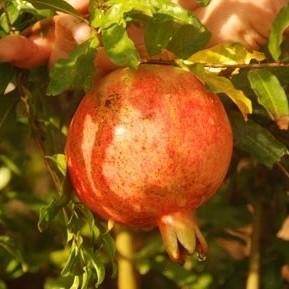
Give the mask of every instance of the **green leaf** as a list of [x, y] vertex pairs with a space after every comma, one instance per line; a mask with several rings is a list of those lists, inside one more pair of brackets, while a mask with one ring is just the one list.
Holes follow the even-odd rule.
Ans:
[[9, 159], [6, 155], [2, 155], [1, 153], [0, 157], [0, 161], [4, 163], [11, 171], [12, 172], [17, 175], [21, 175], [21, 171], [20, 169], [10, 157]]
[[12, 65], [3, 63], [0, 63], [0, 76], [1, 74], [0, 81], [0, 98], [2, 98], [2, 96], [4, 93], [8, 85], [12, 80], [15, 75], [15, 70]]
[[205, 47], [210, 39], [210, 32], [202, 28], [193, 26], [194, 25], [183, 25], [178, 29], [169, 43], [167, 49], [174, 53], [178, 58], [185, 59], [192, 55], [195, 52]]
[[152, 15], [153, 7], [151, 1], [145, 1], [131, 0], [123, 1], [115, 0], [105, 1], [106, 11], [101, 11], [94, 5], [90, 2], [91, 20], [92, 25], [96, 28], [100, 28], [103, 30], [107, 29], [115, 25], [126, 26], [127, 21], [138, 20], [137, 16], [141, 16], [141, 18], [145, 18]]
[[73, 283], [70, 287], [69, 289], [78, 289], [80, 285], [81, 281], [80, 282], [80, 277], [78, 276], [74, 276]]
[[104, 248], [106, 252], [109, 257], [110, 261], [112, 265], [112, 276], [115, 276], [117, 271], [115, 260], [116, 260], [116, 248], [114, 240], [109, 232], [105, 232], [105, 233], [101, 235], [101, 239], [103, 243]]
[[98, 255], [98, 254], [90, 252], [89, 255], [88, 254], [90, 260], [89, 260], [97, 276], [97, 281], [95, 285], [95, 287], [99, 287], [99, 285], [103, 282], [105, 275], [105, 269], [104, 265], [102, 261]]
[[67, 276], [71, 274], [74, 275], [75, 271], [75, 267], [78, 267], [79, 259], [80, 257], [78, 248], [75, 246], [73, 246], [70, 252], [70, 254], [61, 272], [62, 277], [63, 276]]
[[56, 63], [50, 72], [50, 80], [48, 88], [48, 95], [56, 95], [61, 93], [66, 90], [71, 89], [83, 89], [87, 91], [91, 88], [95, 73], [94, 59], [96, 53], [96, 49], [99, 43], [97, 38], [93, 37], [75, 48], [69, 55], [68, 59], [62, 59]]
[[[21, 13], [21, 7], [17, 7], [20, 5], [17, 5], [16, 1], [6, 1], [5, 7], [6, 11], [6, 13], [3, 13], [0, 17], [0, 27], [7, 33], [9, 33], [10, 28], [11, 29], [10, 25], [12, 24], [13, 25]], [[9, 18], [9, 22], [11, 23], [8, 23], [7, 19], [7, 15]]]
[[55, 12], [57, 11], [72, 15], [79, 18], [84, 19], [77, 10], [74, 9], [70, 4], [63, 0], [26, 0], [29, 2], [36, 8], [39, 9], [49, 9]]
[[261, 163], [270, 168], [276, 163], [280, 161], [282, 157], [288, 154], [288, 148], [280, 142], [266, 129], [255, 122], [251, 120], [246, 122], [240, 118], [237, 114], [232, 114], [230, 117], [234, 135], [235, 146], [241, 150], [246, 152], [256, 159]]
[[278, 125], [280, 129], [288, 129], [289, 125], [289, 112], [288, 99], [285, 92], [278, 79], [275, 75], [268, 70], [262, 69], [258, 70], [253, 70], [248, 73], [248, 78], [250, 82], [251, 86], [258, 98], [258, 102], [265, 108], [271, 117], [271, 118], [275, 120]]
[[55, 164], [62, 175], [65, 176], [66, 174], [66, 170], [67, 166], [66, 162], [66, 158], [64, 154], [56, 154], [52, 156], [46, 156], [46, 158], [52, 160], [54, 164]]
[[147, 50], [150, 55], [155, 55], [159, 53], [167, 46], [173, 35], [174, 31], [174, 25], [172, 17], [164, 14], [155, 14], [148, 22], [145, 28], [144, 35], [145, 45]]
[[6, 187], [9, 183], [11, 179], [11, 170], [6, 167], [0, 167], [0, 191]]
[[128, 36], [125, 27], [115, 24], [110, 27], [102, 31], [103, 43], [106, 50], [112, 62], [118, 65], [123, 66], [129, 66], [136, 69], [140, 63], [140, 57], [136, 48], [132, 40]]
[[70, 287], [70, 289], [78, 289], [80, 285], [81, 281], [80, 282], [80, 277], [79, 276], [75, 276], [73, 282], [73, 283]]
[[22, 265], [22, 269], [24, 272], [28, 269], [27, 265], [24, 261], [22, 253], [19, 248], [19, 245], [15, 242], [16, 241], [9, 236], [5, 235], [0, 235], [0, 248], [2, 248], [5, 250], [18, 261]]
[[7, 289], [6, 285], [1, 279], [0, 282], [0, 289]]
[[219, 76], [213, 73], [206, 70], [203, 66], [199, 64], [200, 65], [194, 65], [190, 67], [190, 68], [195, 75], [208, 86], [211, 91], [215, 93], [223, 93], [229, 96], [229, 97], [238, 107], [242, 113], [245, 118], [246, 118], [248, 114], [252, 113], [252, 104], [249, 98], [246, 97], [244, 93], [240, 90], [236, 89], [230, 80], [224, 77]]
[[122, 3], [114, 3], [116, 4], [111, 4], [111, 6], [102, 17], [101, 27], [102, 29], [106, 29], [114, 25], [124, 25], [125, 23], [125, 13], [131, 11], [131, 7], [128, 7], [126, 6]]
[[89, 288], [89, 284], [91, 277], [92, 274], [91, 274], [90, 270], [87, 270], [87, 267], [84, 267], [84, 272], [82, 276], [82, 282], [81, 282], [82, 284], [80, 289], [87, 289]]
[[195, 15], [189, 11], [183, 8], [179, 5], [171, 2], [168, 2], [164, 4], [158, 3], [156, 6], [158, 13], [169, 15], [174, 18], [174, 21], [179, 24], [184, 25], [188, 24], [193, 26], [200, 31], [205, 31], [206, 29]]
[[234, 65], [235, 64], [249, 64], [253, 60], [261, 61], [265, 59], [265, 55], [258, 51], [249, 51], [240, 44], [236, 43], [230, 44], [224, 43], [226, 44], [219, 44], [210, 48], [199, 51], [192, 55], [188, 60], [194, 63], [218, 64]]
[[67, 177], [66, 177], [64, 181], [63, 187], [60, 196], [55, 197], [50, 203], [49, 205], [40, 209], [40, 213], [38, 223], [38, 228], [40, 232], [43, 232], [57, 215], [63, 207], [65, 207], [69, 202], [71, 198], [70, 196], [71, 190], [71, 185]]
[[199, 210], [199, 217], [205, 220], [209, 220], [210, 225], [214, 231], [221, 230], [225, 228], [236, 229], [240, 228], [252, 223], [252, 215], [248, 209], [247, 204], [236, 204], [233, 206], [230, 205], [230, 201], [226, 195], [226, 191], [221, 189], [215, 197], [202, 206]]
[[89, 21], [91, 26], [97, 28], [98, 28], [101, 26], [103, 17], [104, 17], [104, 11], [101, 9], [99, 9], [99, 5], [98, 1], [89, 1]]
[[289, 4], [281, 9], [274, 22], [273, 23], [270, 35], [269, 37], [268, 46], [269, 51], [274, 59], [274, 60], [278, 60], [281, 55], [281, 45], [283, 41], [283, 35], [285, 31], [289, 26]]
[[93, 214], [88, 208], [81, 204], [77, 203], [78, 204], [74, 204], [74, 214], [78, 217], [76, 218], [81, 219], [81, 222], [86, 225], [87, 228], [88, 226], [89, 233], [94, 241], [95, 240], [100, 236], [100, 232], [101, 224], [96, 224], [95, 222], [95, 218]]

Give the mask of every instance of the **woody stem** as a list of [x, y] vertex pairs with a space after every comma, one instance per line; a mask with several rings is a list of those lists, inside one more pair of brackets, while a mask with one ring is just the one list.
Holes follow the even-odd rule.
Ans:
[[137, 276], [134, 265], [133, 261], [134, 253], [134, 245], [132, 233], [126, 230], [122, 230], [117, 233], [116, 240], [116, 246], [119, 254], [118, 261], [118, 289], [138, 289]]
[[249, 271], [248, 273], [246, 289], [259, 289], [260, 287], [260, 245], [261, 229], [262, 207], [261, 203], [259, 200], [254, 206], [254, 212], [253, 231], [251, 239], [251, 247], [249, 263]]

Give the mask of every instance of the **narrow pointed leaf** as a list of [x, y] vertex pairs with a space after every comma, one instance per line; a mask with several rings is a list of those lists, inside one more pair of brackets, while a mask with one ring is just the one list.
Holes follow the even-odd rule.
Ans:
[[280, 129], [288, 129], [289, 123], [289, 112], [288, 99], [286, 94], [277, 77], [272, 73], [268, 70], [263, 69], [261, 70], [253, 70], [249, 72], [248, 76], [251, 86], [258, 98], [258, 102], [265, 108], [271, 117], [271, 118], [275, 120], [278, 125]]
[[246, 152], [261, 163], [270, 168], [276, 163], [280, 161], [283, 156], [288, 155], [288, 148], [280, 142], [266, 129], [255, 122], [251, 120], [246, 122], [241, 119], [237, 114], [231, 114], [230, 117], [234, 135], [235, 146], [241, 150]]
[[230, 65], [239, 64], [249, 64], [253, 60], [261, 61], [265, 59], [265, 55], [261, 52], [255, 51], [250, 52], [240, 44], [235, 43], [233, 44], [220, 44], [207, 49], [204, 49], [193, 54], [188, 60], [194, 63], [222, 64]]
[[288, 5], [281, 9], [272, 26], [271, 32], [269, 37], [268, 46], [269, 51], [274, 59], [277, 60], [280, 58], [281, 54], [281, 45], [283, 41], [283, 35], [285, 31], [289, 26], [289, 5]]
[[56, 166], [62, 175], [65, 176], [66, 172], [67, 165], [66, 162], [66, 158], [64, 154], [57, 154], [50, 156], [46, 156], [46, 158], [51, 160]]
[[60, 196], [58, 196], [51, 201], [48, 205], [40, 209], [40, 213], [39, 217], [38, 226], [39, 231], [42, 232], [47, 228], [60, 211], [62, 209], [69, 203], [70, 199], [71, 185], [68, 179], [68, 177], [66, 177], [64, 181], [62, 191]]
[[14, 239], [9, 236], [5, 235], [0, 235], [0, 250], [4, 249], [7, 252], [11, 255], [22, 265], [22, 269], [24, 272], [28, 269], [27, 265], [24, 260], [22, 252], [20, 249], [19, 245]]
[[100, 285], [103, 281], [105, 276], [105, 268], [103, 263], [100, 259], [100, 258], [97, 254], [93, 253], [89, 253], [89, 256], [91, 264], [97, 276], [97, 281], [95, 285], [96, 288], [100, 286]]
[[75, 273], [75, 267], [77, 267], [79, 260], [79, 255], [78, 251], [74, 246], [71, 250], [70, 254], [61, 272], [61, 275], [64, 276], [68, 276], [70, 274]]
[[74, 279], [73, 283], [69, 289], [79, 289], [80, 283], [81, 283], [80, 278], [79, 276], [75, 276]]

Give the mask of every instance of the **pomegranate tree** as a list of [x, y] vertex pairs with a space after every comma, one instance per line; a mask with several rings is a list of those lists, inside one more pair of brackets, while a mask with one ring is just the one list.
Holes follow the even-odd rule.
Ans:
[[207, 91], [199, 80], [191, 73], [175, 67], [158, 65], [141, 65], [138, 70], [125, 68], [114, 71], [96, 83], [95, 87], [81, 102], [72, 120], [67, 138], [66, 153], [70, 177], [80, 200], [100, 216], [132, 227], [146, 229], [158, 226], [162, 235], [166, 249], [173, 259], [180, 259], [181, 248], [191, 253], [197, 248], [201, 254], [205, 253], [207, 245], [192, 217], [192, 212], [215, 193], [224, 179], [230, 162], [232, 150], [232, 134], [230, 124], [222, 104], [217, 96]]

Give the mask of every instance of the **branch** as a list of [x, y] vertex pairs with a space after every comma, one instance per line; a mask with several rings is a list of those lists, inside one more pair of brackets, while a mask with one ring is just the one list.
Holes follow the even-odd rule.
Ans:
[[[57, 174], [53, 168], [49, 159], [45, 158], [46, 152], [45, 141], [45, 136], [38, 120], [34, 112], [30, 101], [26, 91], [22, 83], [23, 81], [20, 76], [17, 79], [17, 86], [20, 95], [20, 99], [24, 105], [25, 113], [28, 119], [31, 131], [32, 136], [34, 141], [42, 155], [45, 166], [51, 178], [55, 188], [58, 193], [61, 194], [62, 188], [62, 182]], [[65, 208], [63, 208], [63, 213], [66, 224], [68, 221], [68, 215]]]
[[[197, 64], [203, 65], [205, 67], [209, 68], [230, 69], [234, 70], [235, 69], [253, 69], [274, 68], [289, 68], [289, 63], [287, 62], [270, 62], [268, 63], [262, 63], [242, 64], [220, 64], [200, 63], [192, 63], [192, 65]], [[155, 59], [151, 59], [149, 60], [144, 60], [143, 59], [142, 64], [151, 64], [168, 65], [172, 65], [176, 66], [177, 64], [175, 60], [169, 60]]]
[[271, 63], [261, 63], [243, 64], [226, 65], [224, 64], [202, 64], [206, 67], [213, 68], [235, 69], [254, 69], [273, 68], [289, 68], [289, 63], [285, 62], [275, 62]]
[[251, 240], [251, 247], [249, 263], [249, 270], [247, 280], [246, 289], [259, 289], [260, 287], [260, 245], [261, 229], [262, 209], [262, 205], [260, 201], [257, 201], [255, 205], [254, 206], [254, 213], [253, 230]]
[[277, 165], [282, 172], [283, 172], [285, 176], [289, 179], [289, 172], [283, 165], [282, 163], [281, 165], [280, 161], [278, 164], [277, 162]]
[[133, 238], [132, 234], [128, 231], [118, 231], [116, 238], [116, 246], [119, 253], [118, 262], [118, 289], [138, 289], [137, 277], [133, 260], [134, 254], [134, 245]]

